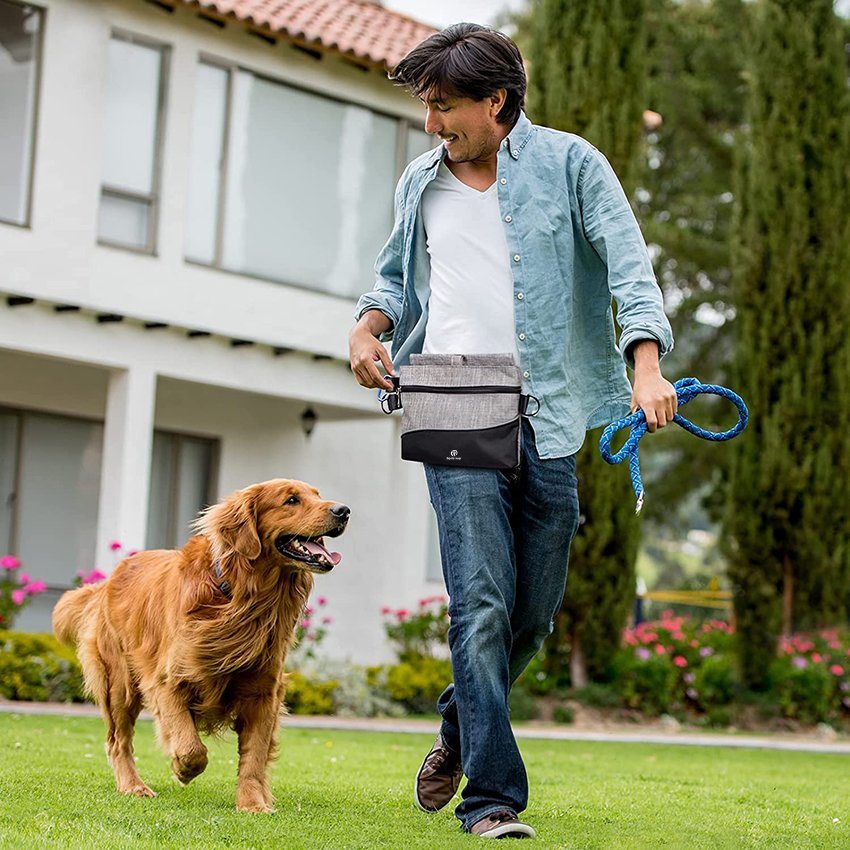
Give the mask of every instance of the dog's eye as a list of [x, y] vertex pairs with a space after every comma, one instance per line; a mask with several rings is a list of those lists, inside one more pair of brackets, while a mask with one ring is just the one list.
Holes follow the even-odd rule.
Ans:
[[286, 500], [284, 504], [287, 505], [293, 504], [298, 504], [300, 501], [299, 497], [295, 496], [291, 496]]

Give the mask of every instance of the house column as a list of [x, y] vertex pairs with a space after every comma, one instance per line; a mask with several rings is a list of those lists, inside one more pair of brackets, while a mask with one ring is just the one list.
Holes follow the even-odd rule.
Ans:
[[156, 373], [142, 366], [112, 372], [109, 379], [105, 418], [95, 561], [99, 569], [109, 572], [116, 560], [109, 547], [112, 541], [121, 541], [125, 550], [144, 549], [146, 536], [153, 430], [156, 396]]

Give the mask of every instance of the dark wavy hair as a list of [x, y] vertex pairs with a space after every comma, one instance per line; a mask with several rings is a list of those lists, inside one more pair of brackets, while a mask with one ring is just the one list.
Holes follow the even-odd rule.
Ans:
[[389, 74], [390, 79], [407, 88], [417, 97], [430, 90], [440, 99], [448, 97], [466, 97], [480, 101], [492, 95], [499, 89], [507, 90], [506, 101], [496, 118], [499, 123], [511, 126], [515, 124], [524, 105], [527, 83], [525, 70], [520, 52], [515, 43], [506, 35], [490, 28], [473, 23], [458, 23], [430, 36], [410, 51]]

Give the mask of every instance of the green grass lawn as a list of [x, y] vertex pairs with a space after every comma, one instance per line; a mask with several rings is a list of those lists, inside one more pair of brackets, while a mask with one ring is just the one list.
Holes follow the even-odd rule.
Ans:
[[[280, 755], [272, 773], [277, 812], [272, 815], [237, 814], [234, 807], [236, 746], [234, 736], [210, 741], [209, 769], [185, 789], [170, 780], [168, 761], [156, 748], [150, 722], [140, 722], [136, 741], [140, 774], [159, 795], [154, 800], [118, 796], [104, 755], [102, 723], [95, 719], [0, 714], [0, 848], [118, 848], [141, 847], [206, 848], [394, 848], [469, 848], [482, 840], [462, 833], [450, 807], [432, 816], [417, 811], [412, 801], [412, 780], [433, 738], [424, 735], [282, 729]], [[850, 848], [850, 761], [842, 755], [651, 745], [524, 740], [520, 743], [531, 780], [531, 799], [525, 818], [538, 830], [538, 848], [778, 848]]]

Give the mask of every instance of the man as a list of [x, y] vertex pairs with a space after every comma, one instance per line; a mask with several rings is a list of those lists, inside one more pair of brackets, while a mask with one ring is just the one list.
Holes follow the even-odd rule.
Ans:
[[[443, 724], [416, 778], [415, 801], [423, 811], [438, 811], [453, 798], [463, 773], [468, 779], [455, 812], [464, 830], [486, 837], [534, 837], [534, 829], [517, 818], [527, 805], [528, 779], [509, 721], [509, 689], [548, 636], [564, 593], [570, 545], [579, 521], [574, 458], [588, 430], [642, 407], [651, 432], [667, 424], [677, 410], [676, 389], [660, 375], [659, 360], [674, 344], [643, 238], [621, 186], [603, 155], [581, 137], [533, 125], [522, 112], [527, 81], [519, 51], [507, 36], [474, 24], [457, 24], [426, 39], [402, 60], [391, 76], [424, 102], [426, 131], [441, 138], [443, 144], [415, 159], [397, 185], [394, 230], [376, 262], [376, 287], [360, 299], [350, 341], [350, 364], [361, 386], [389, 388], [377, 365], [391, 373], [414, 353], [512, 353], [523, 372], [523, 390], [541, 399], [541, 410], [533, 420], [523, 419], [521, 466], [509, 471], [425, 465], [425, 474], [438, 523], [443, 571], [450, 598], [449, 640], [454, 680], [437, 701]], [[611, 297], [617, 301], [622, 360], [616, 350]], [[624, 361], [634, 369], [634, 390], [628, 381]], [[392, 361], [381, 343], [392, 339]]]

